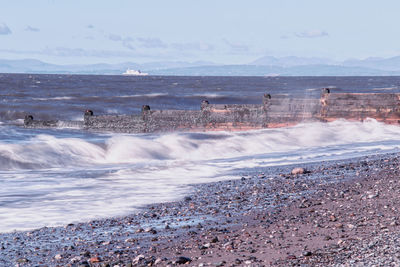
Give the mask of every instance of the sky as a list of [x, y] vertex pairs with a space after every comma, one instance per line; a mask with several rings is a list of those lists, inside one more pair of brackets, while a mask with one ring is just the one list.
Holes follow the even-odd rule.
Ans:
[[400, 1], [396, 0], [338, 0], [334, 1], [324, 0], [143, 0], [83, 0], [0, 0], [0, 59], [36, 59], [55, 64], [81, 64], [135, 62], [139, 63], [163, 61], [185, 61], [189, 62], [204, 61], [222, 64], [246, 64], [264, 56], [276, 56], [321, 57], [336, 60], [343, 60], [351, 58], [363, 59], [370, 57], [391, 57], [400, 55]]

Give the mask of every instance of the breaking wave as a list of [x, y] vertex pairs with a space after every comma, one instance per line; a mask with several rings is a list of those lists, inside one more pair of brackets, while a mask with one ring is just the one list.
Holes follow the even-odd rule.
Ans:
[[[341, 120], [329, 123], [307, 123], [288, 128], [268, 129], [246, 132], [194, 133], [174, 133], [158, 135], [124, 135], [118, 134], [109, 136], [99, 142], [94, 143], [89, 140], [74, 138], [60, 138], [44, 134], [38, 135], [22, 143], [0, 143], [0, 169], [19, 168], [44, 168], [107, 164], [133, 164], [157, 160], [160, 164], [164, 161], [182, 161], [199, 162], [217, 160], [226, 160], [234, 158], [252, 157], [267, 160], [272, 156], [276, 163], [283, 164], [289, 156], [298, 155], [297, 160], [307, 158], [316, 160], [322, 155], [331, 155], [332, 159], [340, 155], [353, 152], [359, 153], [379, 150], [384, 151], [398, 148], [400, 144], [400, 127], [380, 123], [373, 119], [369, 119], [364, 122], [352, 122]], [[275, 158], [277, 154], [283, 155], [281, 159]]]
[[386, 152], [398, 151], [400, 144], [400, 127], [387, 125], [371, 120], [363, 122], [350, 122], [341, 120], [329, 123], [310, 123], [300, 124], [294, 127], [243, 132], [195, 133], [175, 133], [156, 135], [91, 134], [79, 132], [35, 131], [18, 128], [0, 127], [0, 183], [0, 232], [66, 224], [67, 223], [130, 213], [137, 207], [151, 203], [175, 200], [190, 190], [189, 184], [237, 178], [244, 172], [253, 171], [267, 166], [347, 158]]

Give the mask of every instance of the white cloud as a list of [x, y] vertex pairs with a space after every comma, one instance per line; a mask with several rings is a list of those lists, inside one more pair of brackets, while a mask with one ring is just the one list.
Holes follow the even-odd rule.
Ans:
[[0, 25], [0, 35], [8, 35], [12, 33], [12, 32], [9, 27], [5, 24], [3, 23], [4, 24]]
[[123, 38], [119, 35], [115, 34], [109, 34], [108, 38], [113, 41], [122, 41]]
[[224, 43], [231, 49], [231, 52], [236, 53], [240, 53], [247, 52], [249, 51], [249, 47], [247, 45], [239, 43], [234, 43], [229, 41], [225, 39], [223, 39]]
[[149, 48], [166, 48], [169, 46], [160, 39], [158, 38], [137, 38], [136, 40], [140, 43], [142, 47]]
[[127, 39], [125, 39], [122, 41], [122, 45], [130, 50], [135, 50], [135, 47], [132, 45], [131, 40]]
[[61, 47], [46, 47], [48, 48], [37, 50], [26, 50], [4, 49], [0, 49], [0, 53], [20, 55], [27, 55], [31, 56], [34, 55], [58, 57], [80, 57], [103, 58], [119, 58], [140, 57], [145, 58], [162, 57], [162, 54], [152, 53], [145, 53], [141, 52], [133, 51], [135, 49], [125, 50], [112, 50], [90, 49], [75, 48]]
[[38, 32], [41, 30], [39, 29], [31, 26], [27, 26], [25, 29], [25, 31]]
[[200, 42], [192, 42], [188, 43], [175, 43], [171, 44], [171, 47], [177, 50], [186, 51], [190, 50], [195, 51], [212, 51], [214, 48], [215, 47], [211, 45], [206, 43]]
[[177, 51], [175, 50], [184, 51], [210, 51], [214, 50], [214, 46], [210, 44], [202, 42], [177, 43], [169, 44], [157, 37], [137, 37], [135, 38], [122, 36], [122, 35], [110, 33], [111, 34], [105, 35], [106, 38], [114, 42], [119, 42], [123, 47], [133, 51], [134, 50], [146, 50], [157, 51], [161, 53], [169, 51]]
[[308, 30], [310, 31], [305, 31], [297, 33], [295, 33], [295, 36], [301, 38], [316, 38], [325, 37], [329, 35], [326, 31], [320, 30]]
[[132, 42], [135, 40], [130, 37], [124, 37], [120, 35], [116, 34], [109, 34], [108, 37], [108, 39], [115, 42], [119, 42], [121, 43], [123, 47], [128, 48], [130, 50], [135, 50], [135, 48], [132, 44]]
[[123, 57], [134, 56], [131, 52], [126, 51], [110, 50], [91, 50], [79, 48], [69, 48], [63, 47], [49, 48], [50, 47], [40, 50], [24, 50], [4, 49], [0, 49], [0, 53], [4, 53], [22, 55], [44, 55], [48, 56], [67, 57], [97, 57], [102, 58], [119, 57]]
[[65, 57], [100, 57], [104, 58], [115, 57], [122, 57], [131, 56], [132, 54], [128, 52], [111, 50], [91, 50], [79, 48], [74, 48], [58, 47], [56, 48], [52, 48], [54, 49], [49, 48], [39, 51], [39, 53], [47, 55]]

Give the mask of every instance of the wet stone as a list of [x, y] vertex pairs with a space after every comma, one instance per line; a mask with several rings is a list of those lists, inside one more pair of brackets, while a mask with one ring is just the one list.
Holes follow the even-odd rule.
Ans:
[[306, 169], [299, 167], [292, 169], [291, 174], [294, 175], [298, 175], [306, 173]]
[[214, 237], [211, 241], [211, 243], [217, 243], [219, 241], [218, 238], [219, 237]]
[[312, 252], [310, 251], [305, 251], [301, 254], [304, 256], [311, 256], [312, 254]]
[[158, 233], [157, 232], [154, 228], [150, 227], [148, 229], [147, 227], [144, 231], [144, 232], [154, 234]]
[[182, 256], [179, 256], [175, 261], [176, 264], [185, 264], [192, 261], [191, 258]]
[[90, 257], [90, 252], [89, 251], [85, 251], [80, 253], [82, 254], [81, 255], [84, 257]]
[[26, 258], [20, 258], [15, 261], [18, 263], [27, 263], [30, 261]]
[[90, 264], [86, 261], [82, 261], [84, 262], [79, 263], [78, 267], [90, 267]]

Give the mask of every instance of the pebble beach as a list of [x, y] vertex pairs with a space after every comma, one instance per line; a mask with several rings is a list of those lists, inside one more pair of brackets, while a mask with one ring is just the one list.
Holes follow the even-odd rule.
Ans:
[[140, 212], [127, 216], [66, 225], [62, 227], [46, 227], [30, 231], [0, 234], [0, 266], [7, 266], [202, 266], [398, 266], [400, 262], [400, 249], [397, 244], [400, 239], [400, 225], [398, 207], [400, 189], [399, 176], [399, 154], [386, 154], [346, 160], [266, 168], [260, 172], [246, 174], [240, 179], [197, 185], [193, 185], [193, 190], [181, 201], [156, 204], [144, 207]]

